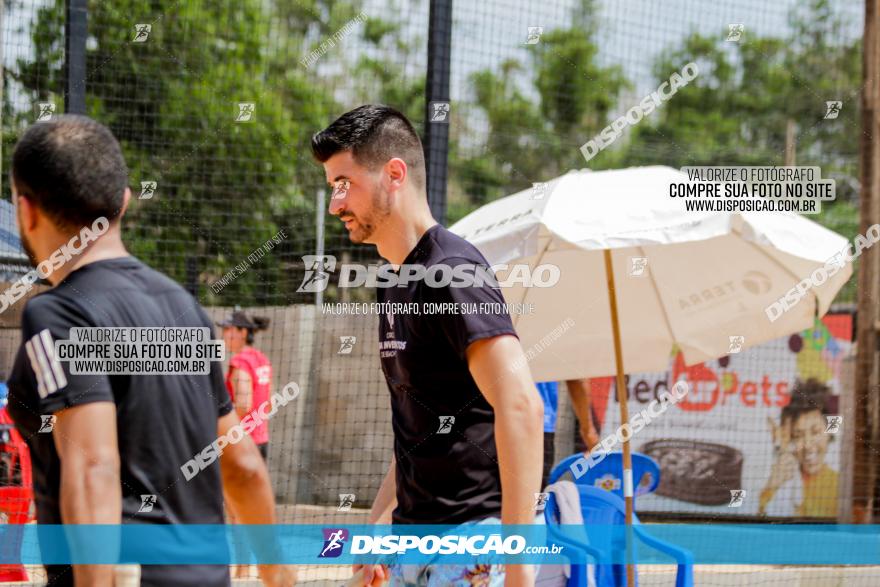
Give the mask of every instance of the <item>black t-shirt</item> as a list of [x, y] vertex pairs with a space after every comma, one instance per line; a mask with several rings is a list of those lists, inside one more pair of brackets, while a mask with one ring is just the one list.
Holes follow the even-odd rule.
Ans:
[[[474, 381], [468, 367], [465, 350], [475, 340], [502, 335], [516, 335], [508, 313], [496, 305], [505, 303], [501, 292], [487, 284], [464, 287], [431, 287], [425, 280], [412, 281], [405, 287], [378, 288], [378, 302], [417, 304], [421, 310], [432, 304], [469, 304], [469, 309], [484, 311], [425, 314], [401, 313], [380, 316], [379, 327], [381, 365], [391, 394], [392, 422], [396, 463], [397, 507], [393, 513], [393, 523], [436, 524], [456, 524], [501, 515], [501, 488], [494, 434], [494, 412]], [[457, 267], [463, 264], [487, 267], [488, 263], [475, 247], [438, 224], [428, 230], [404, 261], [403, 265], [423, 265], [427, 268], [439, 264]]]
[[[219, 362], [212, 362], [210, 375], [72, 375], [69, 362], [56, 360], [52, 341], [70, 339], [71, 327], [208, 327], [214, 333], [211, 321], [193, 297], [173, 281], [130, 256], [90, 263], [72, 272], [58, 286], [29, 300], [22, 316], [22, 342], [10, 377], [8, 411], [30, 448], [38, 522], [42, 524], [60, 524], [60, 463], [52, 433], [40, 433], [41, 417], [91, 402], [114, 402], [116, 406], [122, 489], [122, 521], [126, 524], [223, 524], [225, 518], [218, 460], [187, 482], [179, 468], [216, 439], [218, 418], [232, 410]], [[142, 570], [142, 585], [229, 585], [227, 566], [143, 566]], [[47, 566], [52, 586], [73, 584], [70, 566]], [[156, 495], [151, 509], [143, 506], [142, 495]]]

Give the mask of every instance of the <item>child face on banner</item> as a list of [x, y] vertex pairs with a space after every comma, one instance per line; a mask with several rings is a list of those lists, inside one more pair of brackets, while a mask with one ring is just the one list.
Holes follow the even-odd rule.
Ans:
[[794, 446], [794, 452], [803, 475], [815, 475], [820, 472], [824, 464], [830, 438], [830, 435], [826, 433], [826, 420], [819, 409], [801, 413], [791, 424], [791, 441]]

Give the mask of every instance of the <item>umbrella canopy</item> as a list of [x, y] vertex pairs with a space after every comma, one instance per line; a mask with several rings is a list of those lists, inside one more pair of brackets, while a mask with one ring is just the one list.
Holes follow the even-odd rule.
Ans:
[[[783, 313], [778, 305], [769, 317], [766, 309], [846, 246], [848, 240], [798, 214], [781, 212], [686, 212], [684, 198], [670, 197], [670, 184], [689, 183], [686, 175], [669, 167], [653, 166], [601, 172], [573, 171], [547, 183], [543, 189], [529, 189], [489, 203], [452, 225], [451, 230], [475, 244], [492, 265], [526, 263], [533, 269], [545, 263], [559, 267], [559, 280], [553, 287], [504, 286], [503, 293], [507, 302], [532, 304], [533, 312], [512, 316], [524, 349], [535, 349], [529, 365], [535, 381], [614, 375], [615, 357], [603, 250], [610, 248], [619, 316], [623, 364], [627, 372], [663, 371], [668, 367], [673, 344], [680, 348], [688, 365], [729, 354], [732, 344], [746, 348], [812, 326], [815, 315], [823, 315], [853, 270], [848, 263], [819, 285], [811, 287], [799, 302]], [[503, 283], [509, 272], [500, 269], [498, 276]]]

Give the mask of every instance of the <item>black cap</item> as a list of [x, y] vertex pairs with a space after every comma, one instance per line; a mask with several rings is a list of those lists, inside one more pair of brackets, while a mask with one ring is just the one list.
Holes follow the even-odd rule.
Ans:
[[231, 315], [226, 319], [215, 324], [221, 327], [230, 327], [245, 328], [251, 330], [257, 329], [258, 325], [248, 317], [244, 311], [233, 311]]

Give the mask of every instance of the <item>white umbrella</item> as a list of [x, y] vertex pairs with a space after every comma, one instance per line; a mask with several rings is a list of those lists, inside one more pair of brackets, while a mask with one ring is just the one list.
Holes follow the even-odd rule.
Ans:
[[[573, 171], [547, 183], [543, 198], [535, 199], [542, 192], [529, 189], [484, 205], [452, 226], [450, 230], [474, 243], [492, 265], [526, 263], [533, 268], [545, 263], [559, 267], [560, 279], [554, 287], [505, 286], [503, 293], [507, 302], [533, 304], [533, 313], [512, 316], [524, 348], [540, 350], [528, 364], [536, 381], [612, 375], [616, 369], [603, 251], [611, 250], [622, 345], [622, 361], [630, 373], [666, 370], [674, 343], [680, 348], [688, 365], [728, 355], [732, 335], [745, 348], [813, 326], [814, 316], [825, 314], [837, 292], [853, 273], [848, 263], [822, 284], [808, 288], [805, 297], [785, 313], [778, 306], [771, 310], [772, 322], [765, 309], [848, 245], [846, 239], [799, 214], [778, 212], [723, 213], [685, 211], [684, 198], [669, 197], [671, 183], [689, 183], [686, 175], [672, 168], [657, 166], [601, 172]], [[539, 342], [565, 321], [573, 326], [549, 345]], [[499, 279], [514, 281], [513, 272], [499, 271]]]
[[[628, 421], [623, 373], [666, 370], [673, 345], [678, 345], [688, 365], [727, 355], [733, 347], [747, 348], [812, 326], [815, 316], [825, 314], [833, 298], [852, 273], [851, 263], [819, 276], [824, 282], [807, 289], [804, 298], [784, 312], [776, 305], [768, 316], [766, 309], [846, 246], [846, 239], [797, 214], [778, 212], [723, 213], [686, 211], [684, 198], [670, 197], [670, 184], [689, 183], [687, 175], [668, 167], [654, 166], [602, 172], [573, 171], [543, 185], [494, 201], [468, 215], [449, 229], [476, 245], [491, 265], [523, 263], [534, 269], [546, 263], [559, 267], [559, 281], [553, 287], [505, 287], [503, 291], [506, 302], [532, 304], [533, 312], [512, 315], [516, 330], [529, 356], [531, 373], [537, 381], [616, 375], [622, 423]], [[632, 520], [632, 472], [628, 437], [623, 446], [627, 524]], [[497, 272], [502, 283], [514, 273]]]

